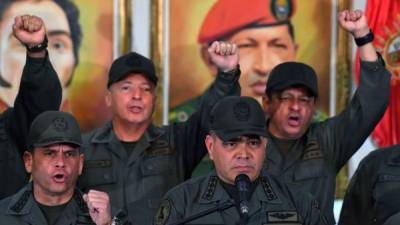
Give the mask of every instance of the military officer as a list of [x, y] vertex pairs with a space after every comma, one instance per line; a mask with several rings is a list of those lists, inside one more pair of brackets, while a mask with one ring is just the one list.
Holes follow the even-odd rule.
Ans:
[[270, 142], [267, 148], [267, 154], [265, 164], [265, 170], [285, 181], [291, 189], [312, 193], [318, 201], [319, 206], [330, 224], [335, 224], [333, 213], [333, 204], [335, 196], [335, 179], [338, 172], [363, 143], [372, 131], [384, 113], [389, 101], [390, 74], [385, 68], [383, 60], [378, 56], [372, 43], [373, 35], [368, 27], [367, 19], [361, 10], [351, 11], [346, 10], [337, 14], [340, 25], [354, 36], [360, 53], [361, 65], [360, 84], [348, 106], [336, 116], [321, 122], [315, 123], [311, 122], [315, 109], [318, 93], [318, 85], [315, 71], [309, 66], [302, 63], [290, 62], [282, 63], [273, 69], [267, 83], [266, 96], [263, 101], [264, 107], [269, 117], [267, 124]]
[[46, 111], [38, 116], [32, 123], [28, 136], [28, 150], [24, 155], [25, 168], [32, 175], [32, 181], [23, 188], [16, 194], [5, 199], [0, 202], [0, 220], [2, 224], [17, 225], [17, 224], [58, 225], [83, 224], [111, 225], [113, 221], [111, 217], [111, 212], [109, 199], [107, 194], [103, 192], [92, 190], [83, 195], [79, 190], [75, 188], [78, 177], [81, 173], [83, 166], [83, 156], [80, 151], [80, 147], [82, 143], [81, 135], [79, 125], [73, 116], [68, 113], [56, 111]]
[[[263, 110], [257, 101], [250, 97], [231, 96], [223, 99], [212, 109], [210, 116], [210, 131], [205, 140], [210, 157], [215, 166], [215, 170], [205, 176], [191, 179], [175, 187], [167, 193], [154, 219], [154, 225], [174, 224], [223, 224], [325, 224], [321, 216], [319, 208], [314, 204], [307, 192], [302, 193], [301, 197], [295, 196], [274, 178], [270, 177], [267, 173], [261, 173], [265, 154], [265, 148], [267, 144], [266, 133], [266, 123]], [[234, 185], [239, 174], [244, 174], [249, 177], [248, 192], [245, 192], [246, 197], [241, 199], [241, 189], [236, 189]], [[247, 211], [243, 211], [241, 202], [247, 201]], [[194, 221], [183, 221], [191, 216]], [[229, 204], [233, 200], [237, 204]], [[196, 216], [208, 211], [201, 216], [196, 217]]]
[[400, 198], [398, 193], [400, 190], [400, 144], [383, 149], [379, 149], [372, 152], [362, 160], [350, 183], [345, 196], [339, 221], [340, 225], [362, 224], [365, 225], [382, 224], [388, 219], [400, 211]]
[[[239, 89], [237, 82], [239, 78], [238, 61], [238, 54], [234, 44], [215, 42], [209, 47], [209, 53], [219, 69], [216, 81], [213, 86], [204, 97], [200, 110], [185, 123], [161, 127], [156, 127], [152, 122], [152, 116], [156, 102], [156, 91], [157, 79], [153, 62], [137, 53], [130, 53], [119, 58], [114, 61], [109, 72], [108, 91], [106, 99], [114, 114], [110, 123], [88, 134], [84, 138], [85, 167], [80, 180], [80, 187], [86, 190], [91, 188], [107, 192], [110, 196], [112, 205], [117, 208], [126, 210], [132, 224], [145, 224], [151, 221], [163, 195], [174, 186], [189, 178], [193, 169], [206, 152], [203, 141], [206, 134], [208, 113], [213, 105], [226, 94]], [[239, 91], [235, 94], [239, 95]]]

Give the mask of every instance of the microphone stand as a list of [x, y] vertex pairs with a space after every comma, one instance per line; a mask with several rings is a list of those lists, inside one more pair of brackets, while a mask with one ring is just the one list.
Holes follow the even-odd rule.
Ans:
[[232, 201], [227, 201], [214, 207], [203, 211], [199, 213], [188, 217], [180, 221], [176, 222], [170, 225], [182, 225], [186, 223], [196, 219], [207, 215], [214, 212], [219, 211], [223, 211], [235, 205], [236, 204]]

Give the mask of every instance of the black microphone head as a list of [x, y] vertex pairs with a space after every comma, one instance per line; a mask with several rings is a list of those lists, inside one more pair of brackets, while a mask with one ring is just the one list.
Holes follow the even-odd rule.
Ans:
[[250, 177], [249, 179], [248, 175], [244, 174], [240, 174], [236, 176], [235, 181], [235, 183], [236, 187], [238, 183], [241, 182], [245, 182], [250, 183]]
[[238, 191], [238, 196], [239, 198], [237, 203], [239, 207], [239, 209], [241, 216], [246, 215], [249, 213], [248, 200], [250, 188], [250, 178], [245, 174], [239, 174], [235, 179], [235, 185]]

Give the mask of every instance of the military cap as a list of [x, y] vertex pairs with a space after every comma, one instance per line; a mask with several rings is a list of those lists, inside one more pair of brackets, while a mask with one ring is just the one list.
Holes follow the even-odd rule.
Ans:
[[221, 140], [226, 141], [245, 135], [251, 135], [266, 136], [267, 131], [266, 128], [266, 121], [264, 112], [261, 106], [254, 98], [242, 96], [230, 96], [222, 99], [213, 107], [210, 113], [209, 128], [216, 133], [216, 134]]
[[109, 73], [109, 78], [107, 86], [109, 88], [112, 84], [121, 80], [126, 76], [132, 73], [141, 73], [150, 81], [155, 85], [157, 85], [158, 79], [156, 75], [154, 63], [149, 59], [135, 52], [131, 52], [116, 59], [112, 64]]
[[59, 143], [63, 143], [72, 144], [78, 146], [82, 146], [82, 141], [80, 129], [78, 122], [76, 120], [70, 113], [58, 111], [46, 111], [37, 116], [32, 123], [29, 130], [28, 137], [28, 150], [32, 151], [34, 148], [46, 146]]
[[282, 91], [293, 86], [297, 86], [298, 85], [306, 87], [310, 91], [313, 96], [318, 97], [318, 83], [316, 73], [312, 67], [303, 63], [297, 62], [285, 62], [280, 64], [273, 68], [269, 76], [267, 83], [266, 92], [267, 96], [271, 96], [273, 92]]
[[295, 0], [218, 0], [209, 11], [202, 24], [198, 37], [198, 43], [209, 43], [227, 36], [236, 32], [242, 29], [261, 26], [270, 26], [289, 23], [292, 14], [293, 16]]

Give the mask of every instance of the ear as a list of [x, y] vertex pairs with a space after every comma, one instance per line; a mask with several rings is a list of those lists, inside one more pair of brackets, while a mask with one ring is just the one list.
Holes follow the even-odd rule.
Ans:
[[28, 173], [31, 173], [32, 172], [33, 156], [31, 152], [25, 151], [23, 156], [25, 168]]
[[211, 59], [208, 52], [208, 44], [203, 44], [201, 47], [200, 52], [201, 50], [201, 57], [203, 60], [203, 61], [213, 76], [215, 76], [216, 75], [218, 71], [217, 68], [211, 60]]
[[80, 154], [79, 159], [80, 157], [79, 166], [79, 175], [83, 174], [82, 173], [84, 162], [84, 155], [82, 154]]
[[212, 136], [211, 135], [207, 135], [205, 139], [205, 144], [207, 148], [209, 155], [209, 157], [212, 161], [214, 157], [213, 154], [213, 148], [214, 140]]
[[262, 105], [265, 113], [266, 111], [267, 113], [267, 110], [270, 104], [270, 100], [268, 96], [264, 95], [263, 94], [262, 101]]
[[112, 91], [108, 90], [107, 91], [105, 98], [106, 106], [109, 107], [110, 107], [112, 103], [111, 92]]

